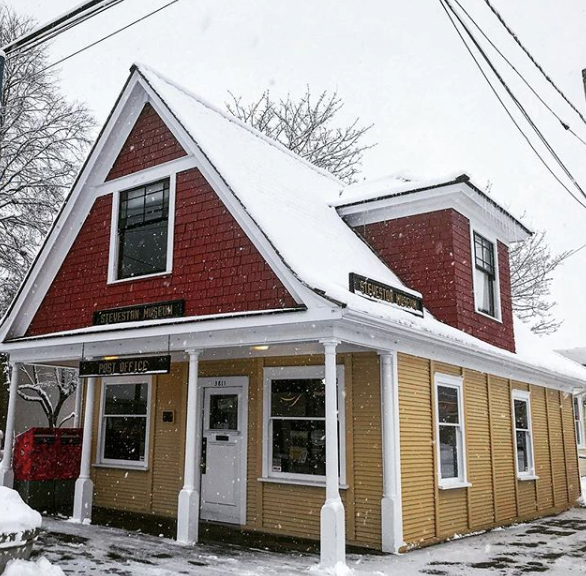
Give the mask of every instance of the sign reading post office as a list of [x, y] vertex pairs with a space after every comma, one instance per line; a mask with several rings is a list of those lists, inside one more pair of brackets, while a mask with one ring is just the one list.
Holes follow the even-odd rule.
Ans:
[[165, 356], [134, 357], [110, 359], [90, 360], [80, 362], [79, 377], [102, 377], [119, 376], [142, 375], [165, 374], [170, 373], [171, 361], [171, 355], [163, 355]]
[[368, 278], [355, 273], [350, 273], [350, 290], [354, 293], [356, 293], [372, 299], [396, 305], [412, 313], [423, 316], [423, 303], [422, 298], [416, 296], [380, 282]]

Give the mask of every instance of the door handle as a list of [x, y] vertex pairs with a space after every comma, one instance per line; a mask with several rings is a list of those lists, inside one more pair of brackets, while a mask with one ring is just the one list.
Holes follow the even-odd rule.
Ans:
[[201, 474], [205, 474], [206, 472], [207, 460], [207, 437], [202, 438], [202, 448], [201, 453], [200, 466]]

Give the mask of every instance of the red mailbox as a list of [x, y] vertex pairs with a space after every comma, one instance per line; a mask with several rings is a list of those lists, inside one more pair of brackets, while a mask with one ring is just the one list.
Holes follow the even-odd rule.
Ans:
[[79, 476], [83, 430], [79, 428], [65, 428], [61, 429], [45, 428], [32, 428], [16, 437], [14, 451], [14, 466], [15, 480], [26, 481], [61, 480], [75, 479]]

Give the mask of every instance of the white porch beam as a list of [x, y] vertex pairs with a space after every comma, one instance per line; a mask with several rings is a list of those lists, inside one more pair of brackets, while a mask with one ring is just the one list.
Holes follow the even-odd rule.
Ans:
[[333, 568], [339, 565], [345, 565], [345, 522], [344, 507], [340, 496], [339, 485], [338, 423], [337, 388], [336, 348], [340, 341], [335, 339], [325, 339], [320, 342], [324, 345], [325, 361], [325, 421], [326, 443], [326, 500], [321, 510], [320, 543], [321, 568]]
[[93, 418], [95, 399], [95, 390], [97, 378], [87, 378], [86, 387], [86, 394], [83, 433], [82, 452], [81, 457], [80, 474], [75, 484], [74, 505], [73, 520], [82, 523], [91, 521], [93, 498], [93, 482], [91, 479], [91, 456], [92, 436]]
[[400, 444], [398, 379], [397, 360], [396, 352], [385, 351], [379, 352], [381, 365], [382, 428], [383, 434], [382, 452], [383, 464], [383, 496], [381, 502], [381, 516], [382, 550], [389, 553], [398, 553], [403, 543]]
[[4, 438], [4, 448], [3, 457], [0, 466], [0, 485], [5, 487], [12, 488], [14, 483], [13, 460], [14, 433], [15, 427], [16, 405], [17, 399], [20, 364], [12, 362], [11, 365], [11, 376], [9, 392], [9, 400], [7, 414], [6, 426]]
[[198, 377], [199, 357], [202, 350], [191, 349], [187, 351], [189, 358], [188, 387], [185, 449], [184, 464], [184, 483], [179, 495], [177, 529], [177, 541], [183, 544], [194, 544], [198, 542], [200, 499], [200, 483], [199, 462], [200, 442], [198, 432], [199, 409], [198, 402]]

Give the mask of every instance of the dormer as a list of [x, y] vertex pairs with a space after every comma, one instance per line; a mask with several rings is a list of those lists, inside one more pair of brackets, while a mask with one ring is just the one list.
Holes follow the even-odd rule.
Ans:
[[373, 249], [406, 285], [422, 293], [426, 308], [439, 320], [503, 349], [515, 352], [509, 261], [509, 246], [530, 236], [532, 232], [488, 195], [473, 184], [468, 176], [464, 174], [452, 178], [423, 183], [386, 180], [354, 185], [345, 190], [335, 204], [339, 214]]

